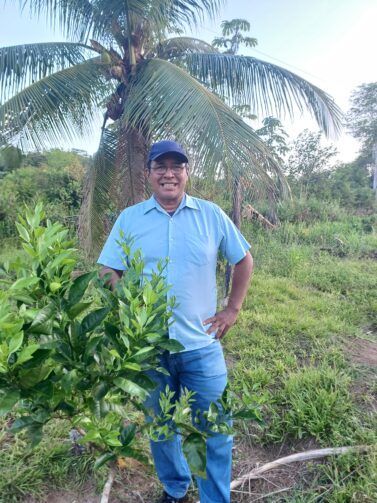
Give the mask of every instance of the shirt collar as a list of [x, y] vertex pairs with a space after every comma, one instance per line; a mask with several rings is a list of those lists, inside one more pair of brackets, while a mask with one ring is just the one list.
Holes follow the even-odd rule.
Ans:
[[[200, 209], [196, 200], [192, 197], [186, 194], [184, 194], [184, 195], [181, 202], [176, 211], [178, 211], [186, 207], [199, 210]], [[145, 201], [144, 208], [144, 215], [153, 209], [156, 209], [160, 211], [162, 210], [164, 211], [155, 198], [153, 194], [149, 199]]]

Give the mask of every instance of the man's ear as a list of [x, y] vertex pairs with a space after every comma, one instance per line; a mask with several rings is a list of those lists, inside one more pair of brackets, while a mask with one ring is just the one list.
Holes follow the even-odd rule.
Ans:
[[150, 174], [150, 170], [149, 168], [145, 168], [144, 171], [144, 175], [145, 179], [148, 179]]

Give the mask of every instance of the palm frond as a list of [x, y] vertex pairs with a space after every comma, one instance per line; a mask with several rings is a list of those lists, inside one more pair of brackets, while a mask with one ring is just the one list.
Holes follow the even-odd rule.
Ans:
[[109, 232], [114, 221], [115, 210], [110, 195], [113, 184], [115, 168], [116, 149], [118, 144], [118, 136], [115, 130], [105, 128], [102, 133], [98, 151], [95, 155], [91, 166], [86, 175], [84, 183], [83, 198], [79, 219], [79, 238], [82, 249], [86, 251], [88, 256], [95, 256], [104, 240], [105, 235]]
[[171, 7], [168, 9], [169, 19], [172, 20], [176, 19], [177, 23], [180, 24], [184, 23], [190, 25], [188, 26], [196, 25], [204, 20], [206, 16], [213, 20], [218, 13], [220, 8], [225, 2], [224, 0], [171, 0]]
[[41, 43], [20, 45], [0, 48], [0, 103], [26, 86], [51, 74], [82, 62], [88, 57], [89, 51], [92, 52], [91, 47], [81, 44], [62, 42], [56, 42], [52, 43]]
[[81, 246], [89, 256], [95, 256], [100, 249], [114, 222], [115, 218], [123, 208], [144, 199], [144, 169], [147, 152], [145, 140], [139, 132], [134, 129], [120, 126], [113, 124], [110, 128], [103, 130], [100, 143], [99, 149], [95, 155], [93, 164], [85, 182], [84, 195], [79, 223], [79, 233]]
[[[181, 57], [187, 54], [194, 53], [214, 53], [214, 47], [202, 40], [190, 37], [175, 37], [173, 38], [167, 39], [158, 44], [151, 52], [156, 54], [159, 58], [164, 59], [169, 59], [174, 58]], [[150, 55], [146, 54], [146, 58]]]
[[[117, 0], [51, 0], [24, 0], [22, 3], [22, 10], [29, 8], [30, 15], [39, 18], [44, 16], [48, 24], [53, 28], [59, 27], [66, 37], [70, 39], [82, 42], [86, 42], [90, 36], [102, 41], [111, 41], [112, 37], [111, 30], [112, 21], [116, 20], [120, 11], [124, 10], [124, 2]], [[114, 7], [116, 11], [114, 14]]]
[[45, 148], [53, 143], [60, 143], [62, 139], [68, 141], [81, 134], [91, 132], [93, 119], [98, 111], [98, 104], [109, 92], [109, 83], [105, 81], [101, 73], [101, 64], [99, 58], [94, 58], [52, 74], [32, 84], [0, 106], [0, 129], [5, 139], [9, 141], [17, 137], [23, 146], [32, 146], [36, 148]]
[[24, 8], [28, 6], [31, 14], [41, 17], [43, 13], [52, 27], [59, 26], [68, 38], [85, 42], [91, 37], [101, 41], [110, 41], [113, 37], [112, 31], [114, 22], [118, 23], [124, 30], [123, 36], [126, 34], [126, 12], [132, 16], [148, 22], [151, 26], [156, 26], [159, 30], [184, 24], [194, 25], [203, 20], [207, 16], [213, 18], [224, 1], [220, 0], [58, 0], [25, 0], [22, 4]]
[[241, 177], [252, 190], [266, 186], [271, 190], [277, 190], [277, 186], [286, 187], [285, 180], [277, 164], [264, 144], [251, 128], [219, 98], [212, 93], [182, 69], [167, 61], [155, 58], [143, 64], [130, 90], [122, 119], [124, 123], [136, 127], [151, 138], [174, 138], [184, 144], [189, 152], [194, 178], [211, 185], [216, 179]]
[[182, 58], [189, 73], [211, 89], [221, 95], [230, 103], [234, 105], [250, 104], [253, 112], [262, 117], [270, 115], [281, 116], [288, 114], [292, 119], [294, 112], [308, 111], [315, 119], [327, 136], [338, 135], [341, 129], [343, 114], [332, 98], [328, 94], [297, 75], [279, 66], [250, 57], [216, 53], [210, 54], [199, 53], [195, 54], [189, 53]]

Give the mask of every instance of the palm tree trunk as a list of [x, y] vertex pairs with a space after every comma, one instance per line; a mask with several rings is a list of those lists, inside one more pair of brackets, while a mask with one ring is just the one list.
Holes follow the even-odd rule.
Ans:
[[[144, 169], [146, 164], [147, 146], [145, 137], [138, 130], [120, 126], [115, 157], [111, 169], [111, 173], [107, 172], [110, 167], [103, 159], [98, 161], [98, 170], [92, 170], [88, 172], [85, 181], [78, 225], [78, 231], [80, 246], [89, 259], [96, 257], [100, 251], [104, 241], [110, 232], [114, 220], [108, 216], [109, 208], [117, 216], [124, 208], [145, 199], [145, 184]], [[98, 189], [98, 178], [107, 177], [106, 190]], [[104, 147], [100, 145], [99, 152], [103, 152]]]
[[145, 199], [145, 179], [144, 170], [146, 166], [147, 150], [147, 142], [145, 137], [136, 129], [122, 126], [120, 128], [118, 144], [115, 162], [116, 171], [114, 181], [112, 185], [112, 195], [119, 211], [124, 208], [142, 201]]

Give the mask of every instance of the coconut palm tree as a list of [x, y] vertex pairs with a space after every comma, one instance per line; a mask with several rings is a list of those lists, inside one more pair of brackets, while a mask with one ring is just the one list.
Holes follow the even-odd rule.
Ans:
[[36, 16], [46, 15], [53, 26], [60, 26], [68, 41], [0, 48], [0, 141], [17, 141], [21, 146], [42, 148], [90, 132], [95, 115], [102, 109], [105, 113], [100, 144], [88, 180], [81, 224], [87, 246], [102, 235], [107, 212], [144, 199], [145, 192], [143, 171], [148, 143], [159, 138], [173, 138], [181, 142], [190, 154], [194, 179], [211, 182], [222, 177], [240, 177], [254, 189], [265, 186], [274, 191], [286, 186], [279, 167], [259, 137], [230, 107], [249, 103], [254, 112], [263, 115], [287, 113], [292, 116], [296, 111], [309, 110], [326, 133], [339, 131], [341, 114], [338, 108], [326, 93], [294, 74], [278, 66], [249, 57], [221, 53], [204, 41], [180, 35], [182, 26], [191, 28], [208, 16], [215, 17], [223, 0], [26, 0], [22, 3]]

